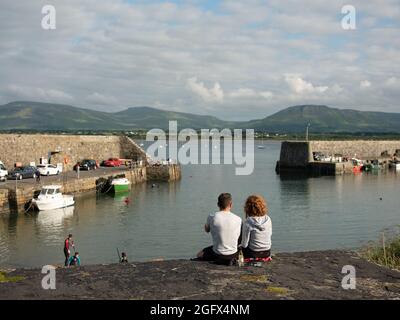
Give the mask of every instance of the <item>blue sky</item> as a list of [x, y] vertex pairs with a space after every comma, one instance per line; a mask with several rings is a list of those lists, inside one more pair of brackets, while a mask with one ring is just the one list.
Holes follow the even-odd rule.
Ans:
[[[291, 105], [302, 104], [324, 104], [334, 107], [399, 112], [400, 88], [400, 4], [398, 0], [351, 1], [293, 0], [202, 1], [198, 0], [145, 1], [117, 0], [52, 1], [56, 11], [56, 30], [42, 30], [41, 25], [41, 8], [48, 2], [37, 0], [22, 3], [7, 0], [0, 2], [0, 62], [2, 69], [0, 76], [0, 104], [16, 100], [30, 100], [69, 104], [99, 110], [113, 112], [129, 107], [146, 105], [162, 109], [213, 115], [233, 120], [263, 117]], [[352, 4], [356, 10], [356, 30], [343, 30], [341, 23], [343, 16], [341, 9], [344, 4]]]

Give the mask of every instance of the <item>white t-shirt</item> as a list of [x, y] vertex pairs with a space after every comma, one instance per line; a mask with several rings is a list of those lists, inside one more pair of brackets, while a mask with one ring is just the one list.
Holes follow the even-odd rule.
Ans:
[[240, 236], [241, 230], [242, 219], [236, 215], [231, 212], [221, 211], [209, 215], [207, 219], [207, 223], [210, 227], [210, 231], [212, 236], [213, 242], [213, 251], [218, 254], [223, 255], [231, 255], [236, 253], [238, 249], [238, 240]]

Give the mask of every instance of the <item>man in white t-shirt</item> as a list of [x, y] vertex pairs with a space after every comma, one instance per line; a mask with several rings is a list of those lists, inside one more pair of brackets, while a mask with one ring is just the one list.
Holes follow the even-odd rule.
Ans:
[[218, 206], [220, 211], [210, 214], [207, 219], [207, 223], [205, 225], [205, 230], [207, 233], [211, 233], [213, 242], [212, 246], [205, 248], [196, 255], [198, 259], [206, 261], [214, 261], [223, 264], [230, 264], [238, 255], [238, 245], [240, 241], [242, 219], [231, 212], [232, 206], [232, 196], [228, 193], [222, 193], [218, 198]]

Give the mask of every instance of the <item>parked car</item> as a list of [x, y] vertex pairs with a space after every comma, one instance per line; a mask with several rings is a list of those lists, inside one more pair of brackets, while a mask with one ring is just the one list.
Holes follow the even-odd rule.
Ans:
[[62, 168], [52, 164], [41, 164], [37, 166], [37, 168], [40, 174], [46, 176], [53, 175], [57, 175], [61, 173], [62, 172]]
[[0, 181], [3, 181], [7, 179], [8, 173], [7, 169], [6, 168], [3, 163], [3, 162], [0, 161]]
[[77, 170], [78, 167], [78, 165], [80, 170], [88, 170], [86, 171], [92, 170], [96, 170], [98, 166], [97, 167], [97, 162], [94, 160], [89, 159], [85, 159], [80, 162], [79, 162], [74, 166], [74, 170]]
[[120, 159], [116, 158], [110, 158], [107, 160], [103, 161], [102, 165], [106, 167], [118, 167], [122, 165], [122, 161]]
[[27, 178], [35, 178], [39, 176], [41, 174], [40, 173], [36, 167], [32, 166], [26, 166], [22, 167], [18, 167], [13, 170], [8, 176], [8, 179], [10, 179], [17, 180], [15, 179], [21, 180]]

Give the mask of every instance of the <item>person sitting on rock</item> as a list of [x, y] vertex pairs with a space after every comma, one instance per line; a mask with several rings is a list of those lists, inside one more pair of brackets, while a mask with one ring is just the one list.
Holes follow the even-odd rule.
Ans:
[[205, 231], [211, 234], [213, 242], [212, 246], [207, 247], [200, 251], [197, 255], [198, 260], [209, 261], [213, 261], [218, 264], [231, 265], [238, 257], [238, 245], [240, 241], [242, 219], [233, 213], [231, 212], [232, 206], [232, 196], [228, 193], [222, 193], [218, 198], [218, 206], [220, 211], [210, 214], [205, 225]]
[[68, 265], [71, 266], [80, 266], [81, 263], [79, 255], [79, 252], [76, 252], [73, 257], [72, 255], [71, 257], [70, 257]]
[[244, 208], [246, 219], [243, 225], [241, 246], [243, 253], [245, 259], [262, 259], [270, 257], [272, 229], [272, 225], [271, 218], [267, 215], [268, 211], [268, 207], [266, 202], [262, 196], [256, 195], [252, 195], [247, 198]]

